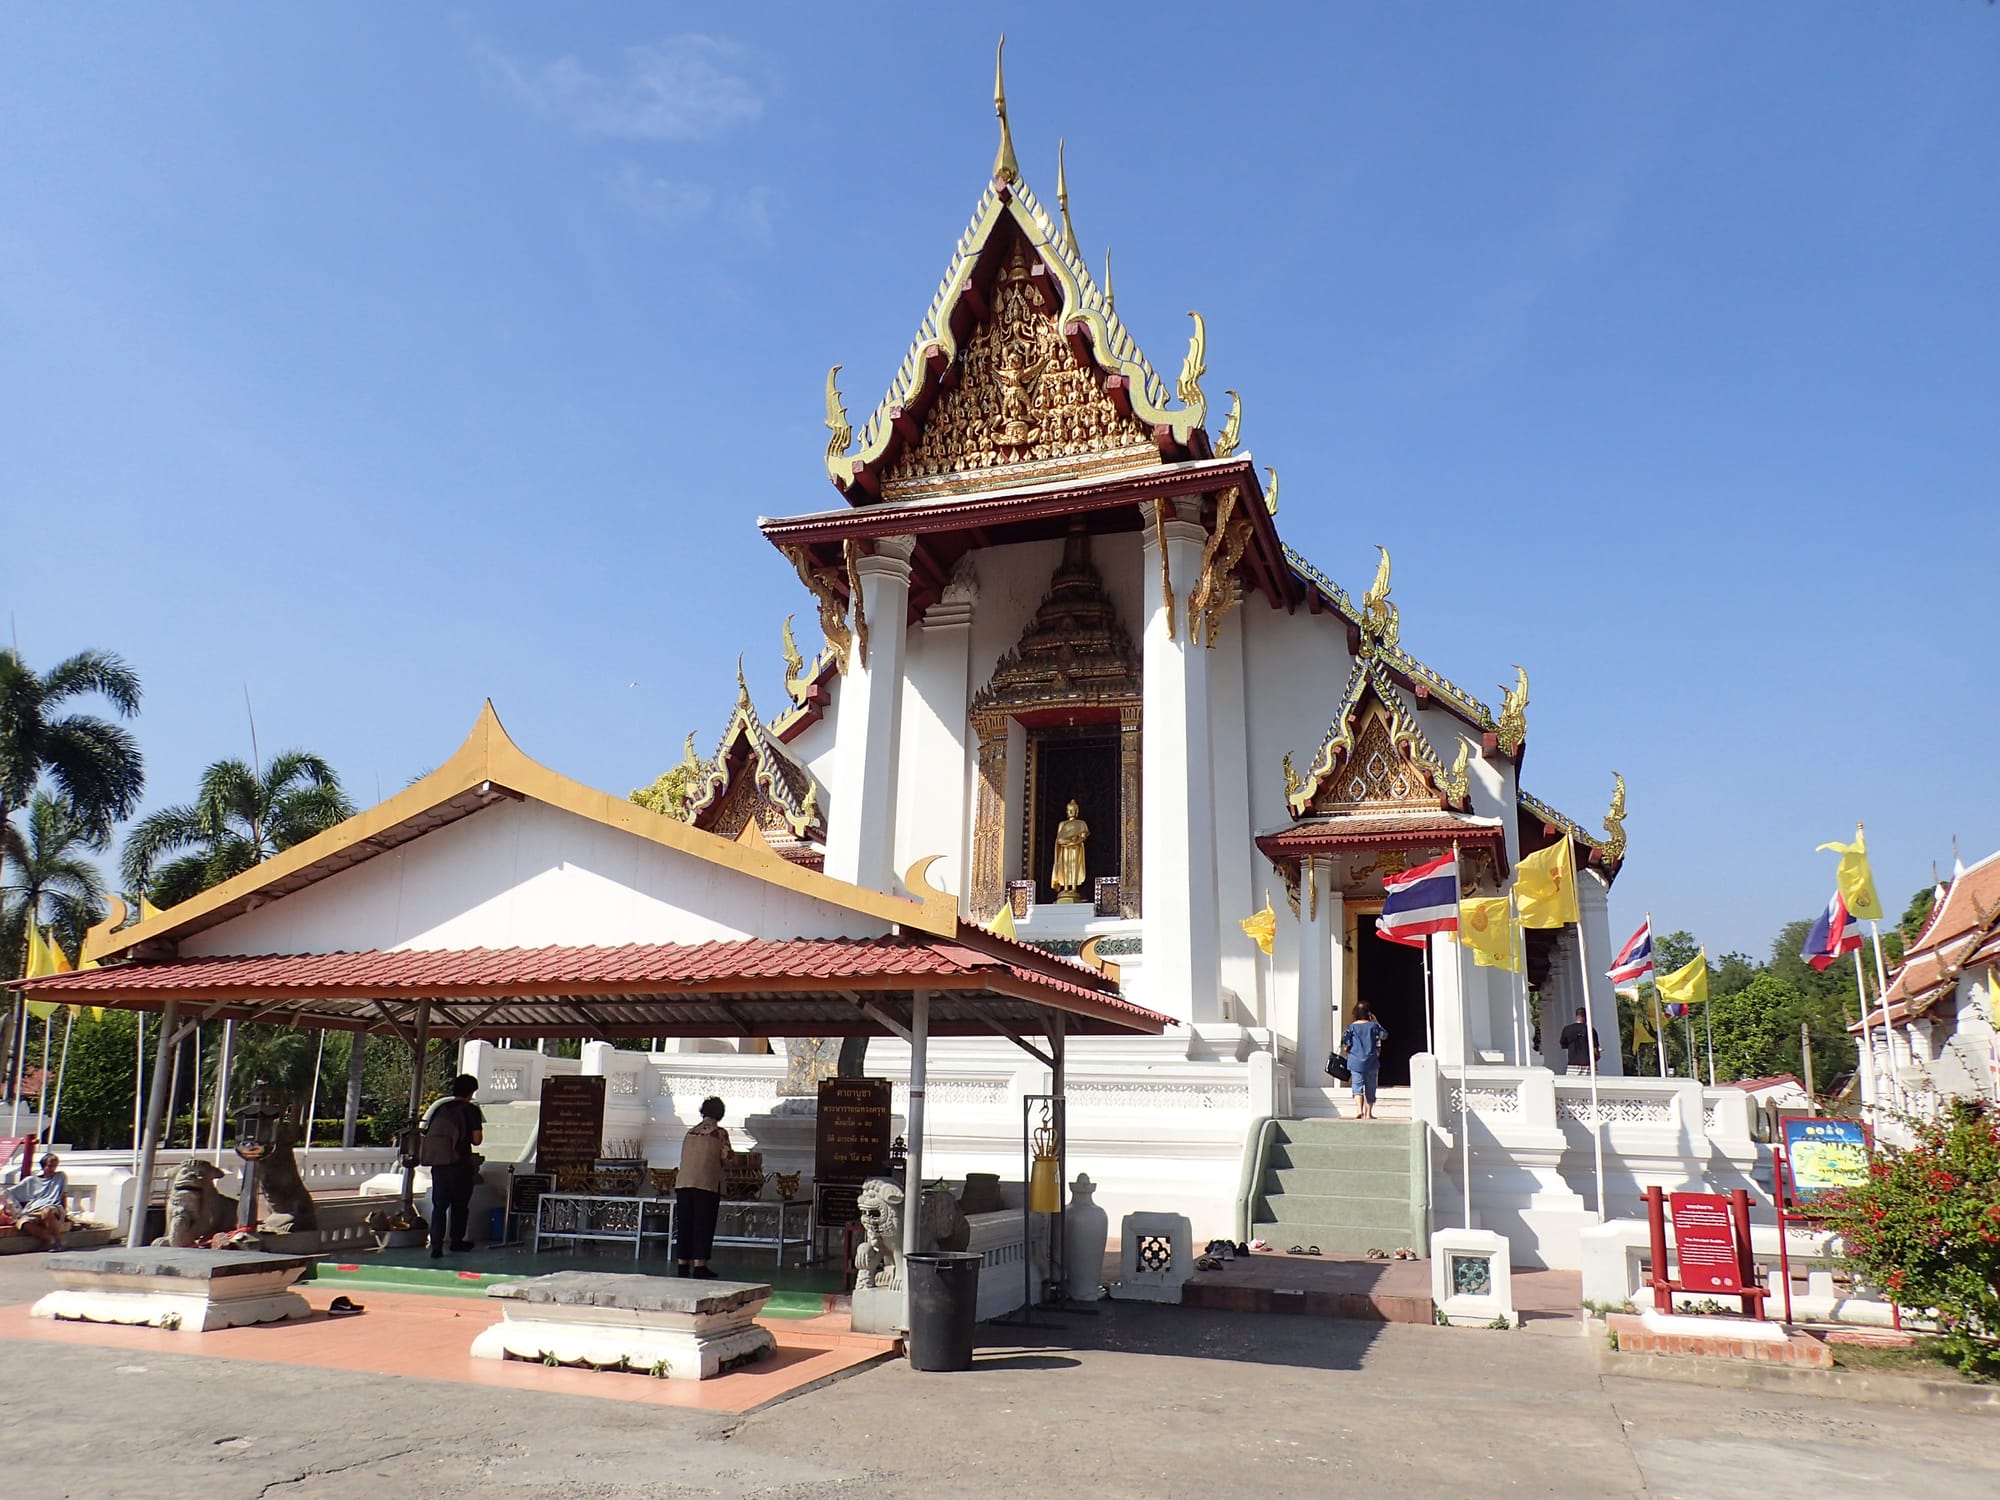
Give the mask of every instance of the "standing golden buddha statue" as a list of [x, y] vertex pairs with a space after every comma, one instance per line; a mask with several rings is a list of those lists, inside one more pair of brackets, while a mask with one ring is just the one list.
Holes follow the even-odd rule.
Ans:
[[1079, 804], [1073, 798], [1066, 803], [1066, 817], [1057, 827], [1055, 839], [1055, 856], [1050, 882], [1058, 893], [1056, 899], [1058, 904], [1073, 904], [1079, 900], [1078, 891], [1086, 882], [1085, 844], [1089, 836], [1089, 826], [1079, 815]]

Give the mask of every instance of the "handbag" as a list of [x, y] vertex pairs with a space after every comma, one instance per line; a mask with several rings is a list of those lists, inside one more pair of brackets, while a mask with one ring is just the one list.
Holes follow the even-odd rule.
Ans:
[[1350, 1082], [1352, 1076], [1351, 1069], [1345, 1057], [1340, 1052], [1336, 1051], [1329, 1054], [1326, 1066], [1326, 1072], [1341, 1082]]

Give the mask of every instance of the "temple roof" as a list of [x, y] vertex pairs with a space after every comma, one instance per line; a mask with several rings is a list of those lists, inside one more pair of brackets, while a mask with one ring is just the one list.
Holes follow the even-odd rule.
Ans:
[[[1955, 990], [1960, 975], [2000, 967], [2000, 851], [1957, 874], [1925, 928], [1892, 977], [1884, 998], [1870, 1005], [1870, 1019], [1880, 1018], [1885, 1004], [1892, 1022], [1924, 1014]], [[1859, 1032], [1861, 1023], [1855, 1022], [1848, 1029]]]
[[883, 398], [852, 438], [831, 375], [828, 387], [828, 424], [833, 436], [825, 459], [830, 480], [854, 503], [866, 504], [879, 496], [883, 474], [921, 431], [924, 419], [958, 368], [966, 341], [992, 314], [991, 285], [1001, 263], [1020, 244], [1033, 259], [1036, 293], [1074, 354], [1094, 365], [1112, 399], [1154, 437], [1158, 449], [1144, 461], [1154, 464], [1173, 458], [1209, 456], [1205, 402], [1198, 389], [1204, 338], [1198, 317], [1180, 393], [1194, 402], [1170, 409], [1174, 394], [1118, 318], [1110, 296], [1096, 284], [1065, 228], [1051, 217], [1024, 181], [995, 176], [986, 186], [931, 303]]
[[[747, 820], [758, 820], [768, 835], [786, 836], [802, 844], [824, 843], [826, 810], [823, 792], [809, 770], [792, 758], [773, 731], [765, 727], [753, 706], [739, 661], [739, 694], [707, 774], [693, 787], [689, 801], [689, 819], [696, 827], [734, 838]], [[770, 826], [770, 817], [759, 817], [752, 801], [761, 802], [782, 826]], [[740, 779], [747, 774], [751, 779], [747, 785]]]

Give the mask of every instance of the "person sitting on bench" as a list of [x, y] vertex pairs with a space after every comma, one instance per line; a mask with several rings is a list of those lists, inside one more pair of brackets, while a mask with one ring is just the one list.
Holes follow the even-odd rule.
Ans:
[[53, 1247], [72, 1224], [66, 1210], [67, 1178], [59, 1169], [59, 1158], [52, 1152], [40, 1157], [40, 1174], [23, 1179], [0, 1195], [0, 1222], [11, 1220], [11, 1227], [37, 1240], [45, 1247]]

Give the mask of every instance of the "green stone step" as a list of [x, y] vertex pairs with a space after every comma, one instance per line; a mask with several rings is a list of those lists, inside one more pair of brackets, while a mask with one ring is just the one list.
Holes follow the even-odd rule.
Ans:
[[1317, 1245], [1324, 1253], [1358, 1256], [1370, 1249], [1392, 1250], [1402, 1247], [1413, 1248], [1427, 1259], [1427, 1244], [1419, 1237], [1403, 1236], [1381, 1229], [1287, 1223], [1260, 1220], [1253, 1222], [1252, 1233], [1280, 1251], [1288, 1250], [1293, 1245]]
[[1278, 1143], [1272, 1146], [1267, 1161], [1270, 1167], [1280, 1169], [1290, 1168], [1335, 1171], [1344, 1170], [1397, 1173], [1407, 1179], [1412, 1171], [1412, 1154], [1406, 1146], [1369, 1145], [1352, 1147], [1327, 1144]]
[[1396, 1228], [1409, 1232], [1415, 1218], [1407, 1194], [1398, 1198], [1334, 1197], [1317, 1195], [1284, 1194], [1260, 1199], [1258, 1206], [1259, 1215], [1272, 1221], [1367, 1227]]
[[1267, 1195], [1276, 1193], [1344, 1197], [1351, 1196], [1407, 1200], [1412, 1184], [1407, 1164], [1400, 1170], [1354, 1168], [1343, 1165], [1337, 1168], [1311, 1167], [1274, 1167], [1267, 1172], [1264, 1187]]

